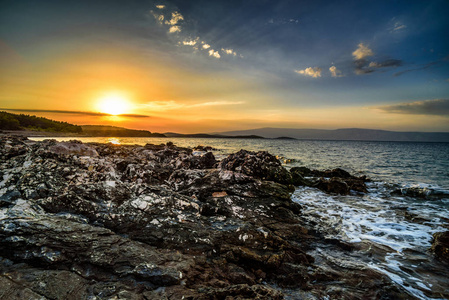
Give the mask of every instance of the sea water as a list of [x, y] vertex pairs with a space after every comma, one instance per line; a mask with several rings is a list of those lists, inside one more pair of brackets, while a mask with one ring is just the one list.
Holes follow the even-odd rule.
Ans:
[[[303, 219], [315, 230], [322, 233], [326, 238], [335, 238], [362, 246], [366, 254], [361, 260], [359, 252], [352, 262], [381, 272], [410, 294], [420, 299], [440, 299], [449, 289], [449, 266], [438, 262], [429, 251], [434, 233], [449, 230], [449, 143], [376, 142], [358, 141], [275, 140], [265, 139], [131, 138], [76, 138], [84, 142], [107, 142], [144, 145], [148, 143], [157, 144], [172, 142], [177, 146], [190, 147], [201, 145], [213, 146], [215, 156], [219, 159], [239, 150], [266, 151], [278, 157], [285, 167], [303, 166], [319, 170], [342, 168], [355, 175], [367, 175], [372, 181], [368, 183], [368, 193], [344, 196], [327, 194], [317, 189], [308, 187], [299, 187], [292, 196], [292, 200], [303, 205]], [[342, 259], [334, 253], [321, 250], [309, 254], [335, 260]], [[60, 141], [74, 138], [55, 138]], [[41, 140], [45, 138], [33, 138], [33, 140]]]

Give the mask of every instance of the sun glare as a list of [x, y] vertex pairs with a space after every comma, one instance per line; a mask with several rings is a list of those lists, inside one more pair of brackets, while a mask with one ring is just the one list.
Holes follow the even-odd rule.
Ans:
[[119, 94], [109, 94], [99, 99], [98, 106], [99, 110], [103, 113], [114, 115], [126, 114], [129, 111], [130, 105], [127, 99], [123, 96]]

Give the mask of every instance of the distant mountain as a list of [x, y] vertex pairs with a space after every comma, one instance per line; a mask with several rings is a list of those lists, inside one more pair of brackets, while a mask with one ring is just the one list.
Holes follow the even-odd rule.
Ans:
[[211, 134], [198, 133], [196, 134], [183, 134], [171, 132], [167, 132], [163, 134], [167, 137], [176, 137], [197, 138], [234, 138], [255, 139], [263, 139], [265, 138], [260, 136], [254, 135], [233, 135]]
[[419, 142], [449, 142], [449, 132], [403, 132], [380, 130], [366, 129], [352, 128], [331, 130], [313, 129], [272, 128], [262, 128], [258, 129], [222, 132], [213, 134], [234, 136], [241, 135], [256, 135], [268, 138], [288, 137], [298, 139], [327, 140], [348, 140], [371, 141], [396, 141]]
[[119, 127], [114, 126], [98, 125], [82, 125], [81, 127], [84, 135], [88, 136], [99, 137], [165, 137], [165, 135], [160, 133], [153, 133], [149, 131], [143, 130], [136, 130]]

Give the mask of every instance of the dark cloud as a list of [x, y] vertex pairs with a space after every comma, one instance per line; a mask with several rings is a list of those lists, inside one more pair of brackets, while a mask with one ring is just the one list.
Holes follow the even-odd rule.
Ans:
[[361, 75], [371, 73], [375, 71], [373, 69], [368, 67], [369, 63], [366, 59], [356, 59], [358, 60], [354, 60], [355, 69], [355, 73], [358, 75]]
[[390, 113], [410, 114], [425, 115], [433, 115], [444, 116], [449, 117], [449, 99], [436, 99], [432, 100], [419, 101], [408, 103], [403, 103], [395, 105], [391, 105], [379, 107], [380, 110]]
[[403, 64], [402, 60], [394, 59], [387, 59], [382, 61], [376, 62], [373, 61], [371, 62], [363, 58], [363, 59], [354, 60], [355, 72], [357, 75], [361, 75], [375, 72], [381, 69], [386, 68], [393, 68], [398, 67], [403, 65]]
[[[49, 113], [70, 114], [81, 115], [90, 116], [112, 116], [111, 114], [96, 112], [77, 111], [55, 110], [50, 110], [28, 109], [14, 109], [0, 108], [0, 111], [4, 111], [25, 112], [31, 113], [36, 112]], [[118, 116], [133, 118], [147, 118], [151, 116], [136, 114], [121, 114]]]
[[396, 77], [404, 74], [410, 72], [423, 70], [431, 67], [432, 66], [436, 65], [440, 63], [439, 61], [434, 61], [436, 62], [431, 62], [420, 67], [412, 69], [406, 70], [392, 74], [392, 75]]
[[372, 62], [368, 65], [371, 67], [376, 68], [395, 67], [398, 67], [403, 65], [402, 61], [397, 59], [389, 59], [379, 62]]

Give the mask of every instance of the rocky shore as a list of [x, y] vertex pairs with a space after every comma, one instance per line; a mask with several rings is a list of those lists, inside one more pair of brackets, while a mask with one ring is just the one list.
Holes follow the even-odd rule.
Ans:
[[[219, 161], [204, 147], [200, 153], [168, 143], [160, 145], [130, 146], [107, 144], [84, 144], [78, 141], [58, 142], [51, 140], [33, 142], [24, 137], [2, 136], [0, 142], [0, 299], [302, 299], [414, 299], [379, 272], [352, 264], [342, 264], [313, 254], [321, 249], [340, 253], [358, 255], [359, 247], [339, 241], [324, 238], [324, 234], [308, 227], [301, 217], [302, 207], [289, 198], [297, 185], [313, 186], [330, 193], [365, 193], [367, 178], [353, 176], [343, 170], [317, 171], [304, 168], [285, 169], [275, 157], [266, 152], [239, 151]], [[438, 246], [438, 251], [447, 256], [447, 237], [445, 246]]]

